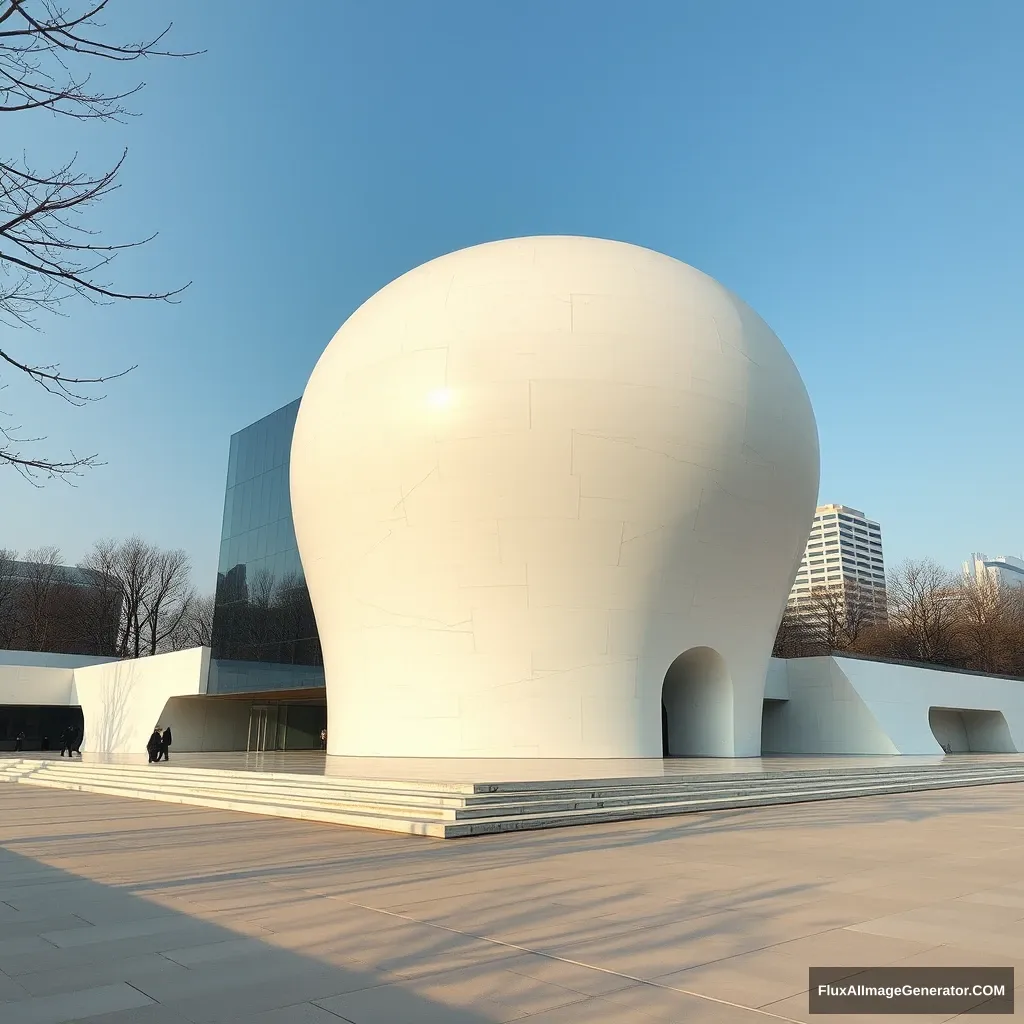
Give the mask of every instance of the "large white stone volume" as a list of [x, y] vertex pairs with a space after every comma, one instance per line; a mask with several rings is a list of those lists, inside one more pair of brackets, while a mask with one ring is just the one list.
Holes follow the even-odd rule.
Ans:
[[766, 670], [777, 626], [809, 532], [817, 498], [818, 444], [813, 412], [798, 372], [776, 335], [749, 307], [711, 278], [669, 257], [628, 244], [581, 237], [535, 237], [479, 245], [432, 261], [395, 280], [358, 308], [330, 342], [309, 380], [298, 415], [291, 456], [291, 490], [296, 533], [325, 656], [331, 754], [399, 756], [596, 757], [663, 756], [663, 726], [671, 754], [758, 755]]

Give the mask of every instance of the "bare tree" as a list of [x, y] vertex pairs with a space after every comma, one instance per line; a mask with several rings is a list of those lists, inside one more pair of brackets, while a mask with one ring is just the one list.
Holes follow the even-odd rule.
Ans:
[[791, 609], [787, 607], [779, 624], [771, 656], [779, 658], [794, 658], [805, 657], [815, 653], [811, 647], [811, 640], [807, 626], [802, 617]]
[[1024, 589], [1000, 586], [989, 578], [964, 575], [955, 589], [956, 613], [955, 623], [957, 646], [957, 665], [971, 670], [991, 673], [1014, 674], [1020, 671], [1024, 655]]
[[819, 646], [829, 653], [854, 649], [863, 630], [875, 618], [871, 596], [855, 585], [848, 585], [844, 588], [832, 587], [821, 587], [813, 589], [810, 594], [807, 619]]
[[16, 603], [18, 584], [14, 574], [15, 564], [18, 560], [17, 552], [12, 549], [0, 548], [0, 649], [9, 649], [13, 648], [17, 625], [17, 614]]
[[[139, 291], [117, 286], [107, 276], [118, 253], [146, 243], [152, 237], [120, 242], [101, 242], [96, 230], [82, 216], [116, 189], [127, 152], [99, 172], [80, 169], [76, 155], [54, 166], [42, 167], [23, 156], [0, 153], [0, 330], [0, 363], [17, 379], [26, 380], [75, 406], [100, 399], [95, 388], [130, 371], [134, 366], [106, 374], [66, 372], [57, 364], [17, 353], [9, 337], [15, 328], [38, 330], [38, 314], [59, 311], [66, 300], [76, 296], [97, 304], [123, 299], [173, 300], [183, 289]], [[0, 114], [47, 112], [55, 117], [83, 121], [117, 121], [130, 114], [125, 102], [142, 88], [143, 82], [109, 90], [95, 84], [91, 68], [111, 67], [155, 56], [186, 57], [163, 47], [169, 26], [151, 38], [135, 42], [115, 39], [100, 19], [114, 0], [0, 0]], [[40, 476], [68, 478], [97, 463], [97, 455], [70, 454], [60, 457], [38, 453], [33, 446], [46, 438], [25, 433], [21, 427], [0, 423], [0, 465], [12, 466], [33, 482]]]
[[893, 655], [900, 658], [944, 665], [955, 664], [958, 608], [957, 594], [958, 580], [952, 573], [930, 560], [907, 560], [889, 574], [888, 583], [889, 611], [889, 632]]
[[20, 650], [47, 651], [54, 647], [56, 624], [53, 609], [55, 594], [61, 582], [62, 561], [59, 549], [51, 545], [27, 551], [25, 558], [25, 574], [23, 578], [20, 620], [21, 632], [18, 642]]
[[779, 657], [800, 657], [825, 655], [840, 651], [855, 650], [866, 630], [879, 619], [874, 592], [849, 584], [844, 587], [830, 586], [817, 586], [802, 598], [797, 608], [788, 608], [780, 624], [773, 653]]
[[194, 595], [187, 604], [170, 638], [170, 646], [175, 650], [181, 650], [204, 646], [211, 647], [215, 601], [213, 595]]
[[[121, 658], [135, 658], [155, 654], [173, 647], [173, 639], [194, 598], [190, 584], [191, 566], [183, 550], [163, 551], [136, 536], [120, 542], [109, 540], [98, 542], [82, 562], [81, 567], [113, 582], [119, 606], [119, 621], [113, 654]], [[110, 605], [108, 601], [101, 606], [104, 613], [109, 614]]]
[[167, 551], [153, 551], [151, 561], [151, 574], [149, 584], [142, 597], [147, 653], [153, 655], [164, 649], [177, 630], [195, 596], [189, 584], [191, 572], [191, 566], [187, 555], [181, 550]]

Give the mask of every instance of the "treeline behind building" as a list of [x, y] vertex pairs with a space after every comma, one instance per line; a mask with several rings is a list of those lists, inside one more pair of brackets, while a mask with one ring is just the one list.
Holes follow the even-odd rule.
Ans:
[[1024, 678], [1024, 587], [1000, 586], [989, 579], [951, 572], [929, 560], [906, 561], [887, 574], [886, 589], [887, 616], [883, 619], [872, 613], [869, 601], [843, 600], [838, 591], [825, 589], [814, 592], [799, 614], [787, 611], [778, 630], [773, 654], [778, 657], [793, 658], [848, 652], [893, 661]]
[[66, 566], [56, 546], [30, 550], [21, 557], [14, 551], [0, 548], [0, 649], [130, 658], [209, 644], [212, 619], [212, 599], [199, 596], [191, 584], [191, 564], [183, 551], [164, 551], [135, 537], [125, 541], [99, 541], [78, 566]]

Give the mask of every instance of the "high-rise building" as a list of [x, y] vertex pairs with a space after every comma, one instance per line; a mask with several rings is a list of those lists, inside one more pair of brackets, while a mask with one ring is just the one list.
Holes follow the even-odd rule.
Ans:
[[993, 587], [997, 590], [1024, 586], [1024, 560], [1014, 556], [1001, 555], [990, 558], [981, 552], [974, 552], [963, 566], [964, 575], [975, 578], [981, 584]]
[[828, 504], [817, 507], [807, 546], [787, 602], [787, 611], [813, 613], [819, 603], [813, 595], [824, 593], [840, 595], [847, 608], [858, 608], [877, 620], [886, 617], [886, 590], [881, 531], [878, 523], [867, 519], [861, 511], [842, 505]]

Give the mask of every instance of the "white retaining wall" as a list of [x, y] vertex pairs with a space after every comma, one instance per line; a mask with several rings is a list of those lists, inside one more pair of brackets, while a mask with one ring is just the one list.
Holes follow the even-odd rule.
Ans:
[[762, 731], [762, 749], [764, 753], [941, 755], [943, 743], [948, 743], [954, 752], [1024, 752], [1024, 681], [839, 657], [775, 660], [785, 671], [788, 700], [766, 702]]
[[171, 725], [174, 740], [173, 749], [183, 749], [181, 744], [187, 742], [187, 730], [180, 737], [170, 721], [162, 721], [161, 716], [170, 698], [196, 696], [205, 692], [209, 668], [210, 650], [203, 647], [147, 658], [127, 660], [75, 669], [71, 703], [81, 705], [84, 718], [83, 752], [137, 756], [145, 753], [146, 743], [155, 725]]

